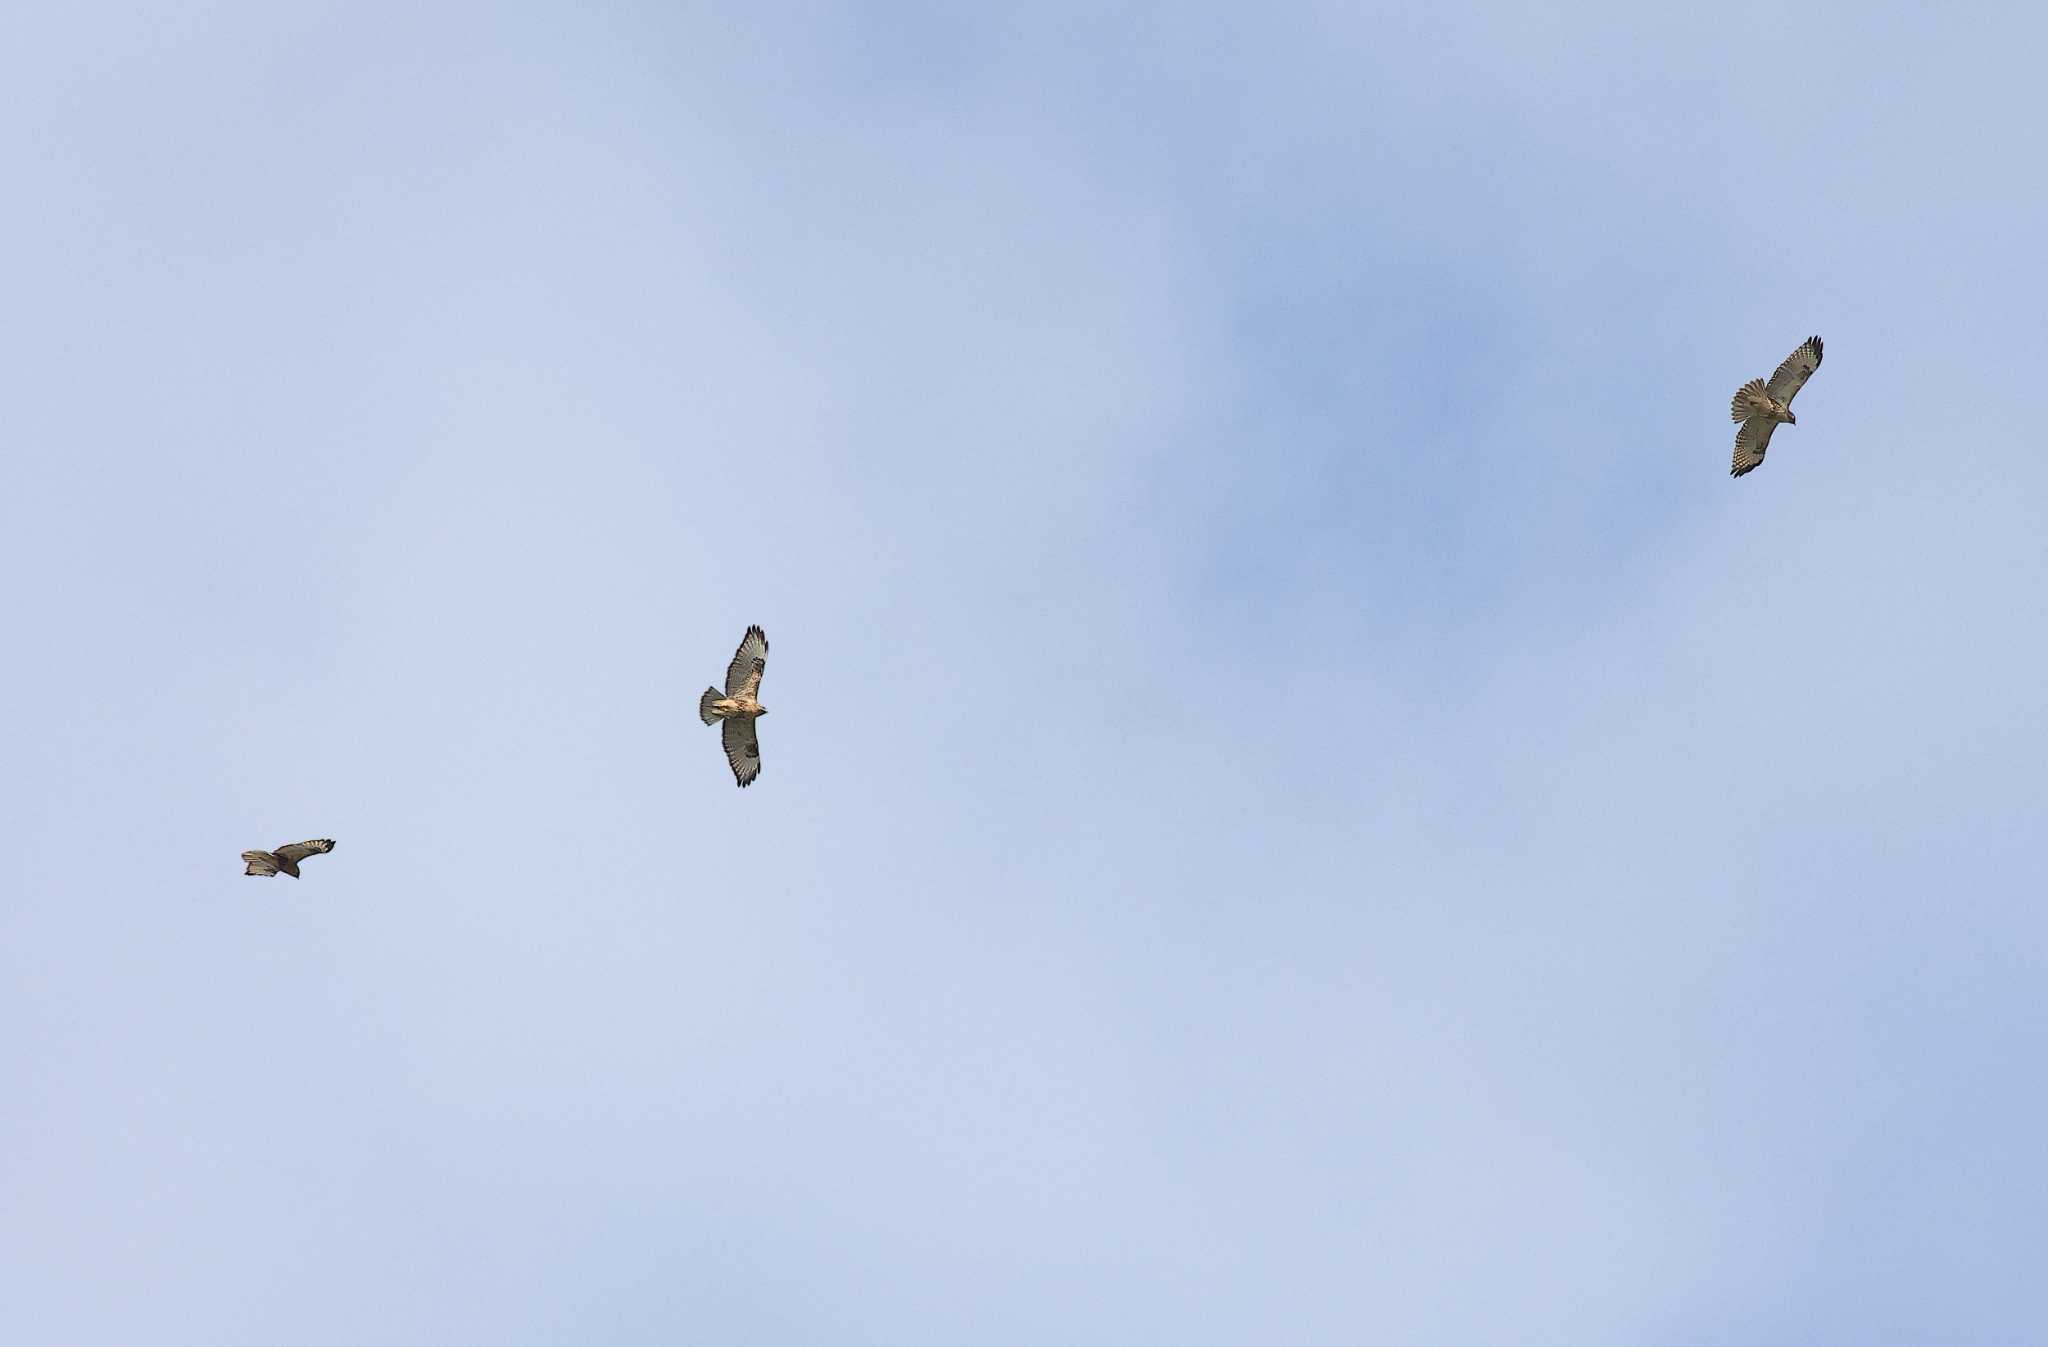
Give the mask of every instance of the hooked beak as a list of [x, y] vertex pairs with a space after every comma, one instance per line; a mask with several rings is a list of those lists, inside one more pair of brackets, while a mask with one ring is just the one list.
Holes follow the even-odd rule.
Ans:
[[1796, 426], [1797, 422], [1796, 415], [1788, 412], [1788, 423]]

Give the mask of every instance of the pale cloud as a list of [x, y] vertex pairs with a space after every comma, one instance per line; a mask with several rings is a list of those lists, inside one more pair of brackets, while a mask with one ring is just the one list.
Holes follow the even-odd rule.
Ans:
[[[1, 226], [24, 274], [1, 354], [16, 443], [0, 508], [21, 650], [8, 669], [18, 897], [0, 905], [0, 1058], [23, 1086], [0, 1120], [5, 1298], [35, 1337], [90, 1342], [698, 1340], [1679, 1342], [2038, 1338], [2039, 1025], [2038, 805], [2042, 461], [2028, 435], [2043, 194], [2022, 163], [2032, 13], [1907, 21], [1820, 10], [1656, 19], [1635, 10], [1018, 11], [1002, 18], [821, 6], [612, 15], [219, 10], [173, 20], [71, 13], [25, 18], [8, 71], [24, 210]], [[740, 794], [696, 723], [693, 700], [748, 621], [774, 634], [772, 772]], [[1830, 352], [1763, 473], [1727, 480], [1727, 394], [1813, 330]], [[340, 843], [289, 890], [240, 877], [239, 850], [301, 835]]]

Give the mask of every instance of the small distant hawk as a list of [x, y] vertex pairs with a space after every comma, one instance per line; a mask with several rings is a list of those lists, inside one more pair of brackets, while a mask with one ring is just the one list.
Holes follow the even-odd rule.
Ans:
[[335, 846], [334, 839], [315, 839], [281, 846], [275, 852], [247, 851], [240, 854], [247, 864], [244, 875], [270, 877], [281, 872], [296, 879], [300, 877], [298, 862], [312, 856], [330, 852]]
[[1789, 404], [1822, 362], [1822, 338], [1811, 337], [1782, 362], [1767, 383], [1757, 378], [1740, 387], [1731, 401], [1731, 416], [1740, 426], [1735, 442], [1731, 475], [1737, 478], [1760, 466], [1775, 428], [1780, 423], [1798, 424]]
[[700, 717], [706, 725], [722, 720], [722, 745], [739, 787], [749, 786], [760, 773], [760, 752], [755, 722], [768, 711], [757, 699], [769, 644], [760, 625], [749, 626], [728, 668], [723, 695], [715, 688], [707, 688], [699, 702]]

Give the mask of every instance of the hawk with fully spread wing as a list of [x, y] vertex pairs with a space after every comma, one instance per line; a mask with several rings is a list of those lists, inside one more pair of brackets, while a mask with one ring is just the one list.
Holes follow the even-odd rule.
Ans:
[[739, 787], [748, 787], [760, 773], [760, 753], [755, 721], [768, 711], [758, 702], [758, 692], [765, 668], [768, 641], [760, 625], [749, 626], [728, 668], [723, 695], [715, 688], [707, 688], [700, 700], [700, 716], [706, 726], [722, 720], [722, 745]]
[[1785, 359], [1767, 382], [1755, 378], [1738, 389], [1731, 402], [1731, 418], [1740, 425], [1734, 447], [1731, 475], [1738, 478], [1760, 465], [1777, 424], [1798, 424], [1789, 404], [1822, 362], [1823, 339], [1814, 335]]
[[282, 873], [296, 879], [300, 877], [298, 863], [311, 856], [330, 852], [335, 846], [334, 839], [315, 839], [281, 846], [275, 852], [247, 851], [240, 854], [247, 864], [245, 875], [267, 877]]

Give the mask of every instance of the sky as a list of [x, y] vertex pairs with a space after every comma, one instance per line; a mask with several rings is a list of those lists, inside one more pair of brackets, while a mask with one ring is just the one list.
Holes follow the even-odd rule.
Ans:
[[[0, 326], [0, 587], [10, 630], [0, 762], [0, 1329], [20, 1343], [1655, 1344], [2037, 1343], [2048, 1333], [2043, 759], [2048, 756], [2040, 371], [2048, 364], [2038, 7], [1230, 4], [24, 5], [0, 20], [7, 322]], [[760, 781], [740, 792], [694, 707], [751, 622], [770, 634]], [[1817, 332], [1828, 353], [1760, 471], [1731, 482], [1728, 396]], [[302, 880], [243, 878], [238, 852], [326, 835]]]

